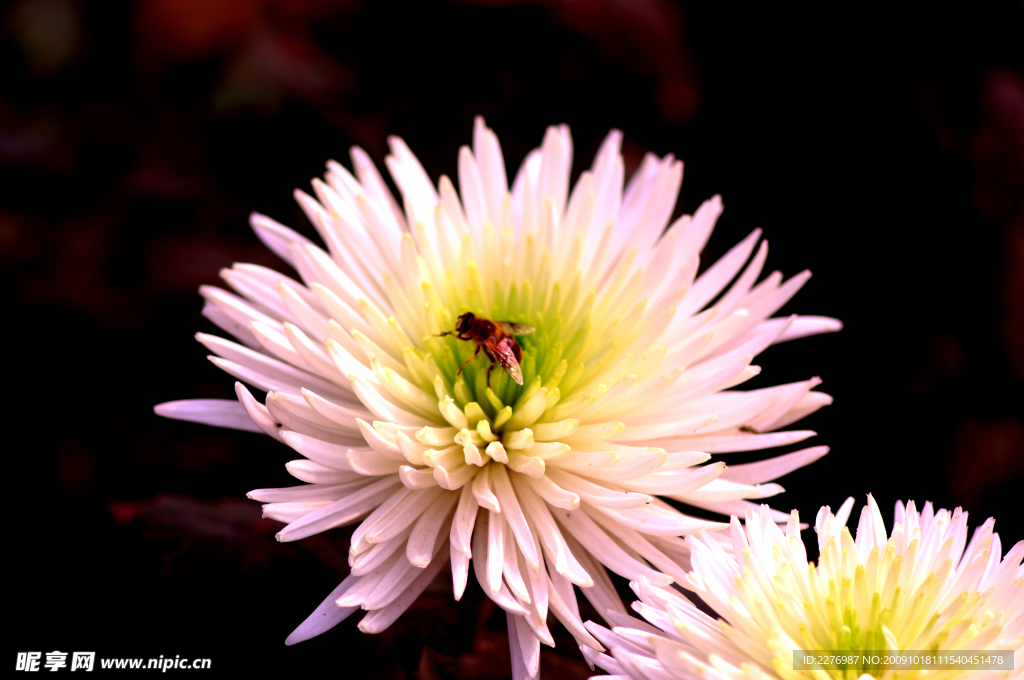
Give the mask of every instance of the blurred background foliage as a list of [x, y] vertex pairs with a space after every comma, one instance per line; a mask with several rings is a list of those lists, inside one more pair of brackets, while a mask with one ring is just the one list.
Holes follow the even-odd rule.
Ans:
[[[773, 244], [769, 264], [790, 276], [809, 266], [816, 275], [786, 311], [833, 315], [847, 323], [844, 332], [769, 349], [757, 386], [820, 375], [837, 402], [806, 421], [833, 453], [782, 481], [789, 491], [771, 502], [811, 520], [818, 506], [874, 492], [890, 521], [897, 498], [964, 506], [975, 524], [994, 514], [1005, 547], [1024, 537], [1019, 491], [1024, 487], [1024, 11], [1022, 2], [737, 4], [634, 0], [466, 0], [455, 2], [336, 0], [154, 0], [124, 1], [16, 0], [0, 10], [0, 288], [8, 305], [6, 379], [13, 510], [12, 651], [95, 650], [101, 656], [205, 656], [220, 669], [334, 673], [353, 678], [500, 678], [509, 675], [503, 618], [476, 587], [453, 604], [446, 573], [392, 629], [377, 637], [362, 636], [351, 623], [292, 649], [282, 641], [347, 571], [345, 530], [283, 545], [246, 491], [290, 483], [282, 464], [292, 456], [268, 438], [157, 419], [151, 405], [180, 397], [232, 397], [232, 380], [209, 364], [191, 334], [214, 329], [200, 317], [199, 285], [217, 283], [219, 269], [239, 260], [283, 267], [248, 231], [247, 215], [255, 209], [312, 235], [290, 193], [359, 144], [382, 166], [388, 134], [402, 135], [433, 177], [456, 174], [456, 149], [469, 141], [473, 115], [483, 115], [499, 135], [510, 166], [540, 142], [546, 124], [570, 123], [576, 146], [576, 174], [587, 165], [609, 127], [624, 129], [627, 166], [635, 167], [645, 152], [674, 153], [688, 164], [678, 212], [688, 212], [717, 192], [727, 208], [706, 254], [712, 260], [757, 226]], [[543, 653], [546, 677], [588, 676], [570, 637], [560, 630], [558, 648]]]

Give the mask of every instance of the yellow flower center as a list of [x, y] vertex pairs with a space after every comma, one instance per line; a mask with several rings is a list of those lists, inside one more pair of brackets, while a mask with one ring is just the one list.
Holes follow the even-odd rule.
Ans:
[[[771, 584], [779, 598], [775, 606], [782, 631], [802, 649], [819, 652], [818, 659], [831, 656], [860, 658], [858, 664], [824, 663], [819, 668], [835, 679], [852, 680], [865, 674], [889, 680], [916, 678], [928, 672], [922, 669], [891, 669], [883, 663], [865, 662], [865, 652], [877, 652], [868, 659], [884, 659], [887, 651], [938, 652], [957, 648], [962, 639], [973, 639], [992, 626], [996, 616], [985, 604], [989, 592], [965, 591], [952, 598], [946, 588], [954, 562], [950, 557], [955, 541], [951, 536], [940, 546], [929, 546], [924, 549], [938, 552], [923, 566], [920, 539], [914, 536], [899, 555], [893, 538], [882, 547], [873, 547], [864, 560], [860, 559], [856, 545], [847, 527], [843, 527], [839, 538], [825, 543], [817, 566], [809, 563], [805, 580], [781, 562], [781, 546], [775, 545], [777, 572]], [[792, 647], [783, 644], [781, 635], [774, 635], [768, 644], [775, 655], [774, 668], [783, 677], [820, 677], [815, 670], [793, 671]], [[736, 579], [737, 590], [744, 593], [756, 580], [748, 567]], [[790, 602], [802, 604], [802, 611], [795, 611]]]

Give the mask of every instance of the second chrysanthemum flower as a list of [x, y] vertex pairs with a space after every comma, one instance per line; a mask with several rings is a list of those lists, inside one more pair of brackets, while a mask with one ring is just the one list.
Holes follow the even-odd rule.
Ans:
[[610, 656], [583, 650], [589, 659], [621, 680], [801, 680], [805, 678], [852, 680], [932, 678], [1010, 680], [1024, 676], [1021, 664], [1024, 648], [1024, 540], [1004, 554], [991, 517], [969, 536], [966, 512], [935, 510], [928, 502], [919, 513], [914, 503], [897, 503], [892, 531], [888, 533], [873, 497], [860, 514], [855, 538], [846, 526], [854, 501], [850, 497], [834, 515], [827, 506], [820, 509], [815, 525], [820, 553], [817, 564], [808, 562], [795, 510], [783, 531], [767, 507], [747, 511], [744, 526], [733, 517], [729, 544], [709, 535], [690, 535], [693, 571], [683, 582], [725, 621], [709, 617], [678, 592], [642, 581], [632, 583], [641, 600], [633, 606], [649, 623], [613, 613], [614, 632], [588, 622], [587, 627], [610, 648]]
[[[752, 391], [731, 390], [759, 372], [752, 358], [772, 343], [840, 328], [835, 320], [818, 317], [769, 318], [807, 281], [808, 272], [784, 281], [776, 271], [758, 283], [768, 251], [757, 230], [698, 277], [698, 257], [723, 207], [717, 196], [669, 226], [682, 176], [681, 162], [648, 155], [625, 189], [620, 133], [612, 132], [570, 193], [572, 146], [567, 127], [549, 128], [541, 148], [528, 155], [509, 190], [498, 138], [478, 120], [472, 148], [459, 152], [459, 194], [444, 176], [436, 189], [403, 141], [393, 138], [387, 164], [404, 200], [399, 205], [365, 153], [353, 151], [356, 176], [330, 162], [325, 182], [312, 182], [318, 201], [299, 191], [295, 196], [327, 246], [327, 252], [269, 218], [254, 215], [253, 227], [264, 242], [298, 272], [301, 282], [260, 266], [237, 265], [223, 275], [236, 294], [205, 287], [206, 315], [239, 342], [199, 334], [219, 368], [268, 393], [264, 404], [238, 383], [238, 401], [175, 402], [157, 408], [165, 416], [266, 432], [303, 455], [287, 469], [307, 485], [254, 491], [249, 496], [265, 503], [265, 515], [287, 523], [278, 539], [293, 540], [359, 521], [350, 545], [351, 574], [287, 640], [292, 643], [317, 635], [362, 607], [361, 631], [377, 633], [390, 625], [450, 560], [456, 599], [463, 594], [471, 568], [485, 592], [507, 612], [516, 677], [537, 675], [540, 643], [554, 644], [546, 623], [549, 609], [584, 646], [602, 648], [582, 624], [572, 585], [579, 585], [600, 611], [623, 609], [605, 571], [664, 585], [683, 576], [689, 550], [680, 536], [721, 525], [684, 514], [658, 496], [724, 514], [742, 513], [755, 500], [782, 491], [772, 480], [823, 455], [821, 446], [746, 465], [706, 464], [711, 454], [786, 445], [813, 435], [808, 431], [773, 432], [830, 402], [829, 396], [813, 391], [818, 379]], [[486, 356], [471, 362], [475, 343], [442, 336], [464, 312], [536, 329], [520, 337], [522, 386], [500, 369], [489, 380]]]

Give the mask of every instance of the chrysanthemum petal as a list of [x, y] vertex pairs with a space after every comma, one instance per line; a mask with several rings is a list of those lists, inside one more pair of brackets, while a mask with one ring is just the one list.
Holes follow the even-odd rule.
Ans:
[[362, 515], [367, 514], [383, 500], [399, 483], [397, 478], [386, 477], [363, 487], [357, 492], [312, 512], [289, 524], [276, 535], [281, 542], [298, 540], [333, 527], [340, 526], [354, 521]]
[[435, 559], [424, 569], [418, 572], [414, 580], [402, 589], [399, 595], [385, 607], [369, 613], [360, 621], [359, 628], [363, 633], [376, 633], [387, 629], [420, 595], [434, 579], [444, 566], [445, 561]]
[[154, 409], [155, 413], [164, 417], [201, 423], [214, 426], [253, 432], [264, 431], [250, 418], [243, 405], [236, 401], [212, 399], [186, 400], [167, 402], [157, 405]]
[[292, 645], [317, 636], [329, 630], [356, 611], [359, 607], [338, 607], [334, 602], [340, 597], [359, 579], [354, 576], [349, 576], [340, 583], [327, 597], [286, 639], [285, 644]]
[[794, 470], [804, 466], [818, 459], [828, 453], [830, 447], [824, 446], [818, 446], [804, 449], [763, 461], [730, 466], [722, 473], [722, 479], [748, 484], [756, 484], [778, 478]]

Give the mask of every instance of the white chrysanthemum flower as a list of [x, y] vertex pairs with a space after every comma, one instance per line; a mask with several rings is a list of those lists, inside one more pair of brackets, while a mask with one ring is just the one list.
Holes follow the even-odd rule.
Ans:
[[[205, 315], [239, 341], [199, 334], [217, 367], [268, 393], [263, 405], [238, 382], [238, 400], [164, 403], [160, 415], [265, 432], [304, 455], [287, 469], [308, 486], [253, 491], [249, 497], [265, 502], [265, 516], [288, 523], [277, 538], [288, 541], [360, 521], [350, 543], [351, 574], [291, 636], [289, 644], [318, 635], [362, 607], [361, 631], [380, 632], [391, 624], [450, 560], [456, 599], [463, 594], [471, 567], [487, 595], [507, 612], [516, 676], [537, 675], [540, 643], [554, 644], [546, 623], [549, 609], [582, 644], [602, 649], [581, 622], [572, 585], [579, 585], [600, 610], [622, 609], [606, 571], [665, 585], [679, 577], [688, 551], [680, 536], [717, 524], [685, 515], [656, 495], [728, 515], [782, 489], [769, 481], [824, 454], [821, 446], [733, 468], [708, 462], [709, 454], [786, 445], [813, 435], [808, 431], [772, 432], [831, 402], [814, 388], [818, 379], [752, 391], [730, 390], [759, 372], [751, 359], [772, 343], [840, 328], [836, 320], [819, 317], [769, 318], [805, 283], [807, 271], [784, 282], [777, 271], [758, 282], [768, 251], [757, 230], [698, 277], [698, 257], [722, 208], [718, 196], [667, 227], [681, 182], [682, 163], [649, 155], [625, 188], [620, 132], [613, 131], [570, 193], [572, 146], [567, 126], [549, 128], [541, 148], [529, 154], [509, 190], [498, 138], [478, 119], [472, 146], [459, 152], [459, 194], [445, 176], [436, 189], [404, 142], [392, 137], [387, 166], [403, 197], [398, 203], [364, 151], [353, 149], [355, 176], [331, 161], [325, 181], [313, 180], [317, 200], [299, 191], [295, 196], [328, 247], [326, 252], [295, 232], [261, 215], [251, 220], [258, 237], [298, 272], [301, 282], [255, 265], [236, 265], [222, 274], [235, 293], [204, 287]], [[533, 326], [534, 332], [521, 336], [521, 385], [500, 368], [490, 376], [487, 353], [472, 361], [476, 344], [448, 335], [466, 311], [487, 319]]]
[[[796, 510], [791, 515], [784, 532], [767, 506], [747, 513], [744, 527], [733, 517], [730, 544], [710, 534], [687, 536], [693, 569], [686, 582], [724, 621], [706, 615], [678, 593], [641, 580], [631, 584], [641, 599], [633, 606], [650, 624], [613, 612], [613, 632], [588, 621], [587, 628], [612, 651], [610, 656], [583, 649], [587, 658], [610, 673], [639, 680], [846, 678], [1024, 678], [1024, 541], [1019, 542], [1004, 556], [991, 517], [968, 538], [967, 512], [934, 510], [929, 502], [920, 513], [913, 503], [897, 503], [893, 531], [888, 535], [876, 502], [870, 495], [860, 517], [855, 540], [846, 525], [854, 500], [849, 498], [834, 516], [827, 506], [818, 511], [816, 526], [820, 555], [818, 564], [808, 563]], [[1016, 670], [925, 670], [877, 668], [794, 670], [794, 650], [846, 652], [873, 650], [903, 651], [1014, 650]]]

